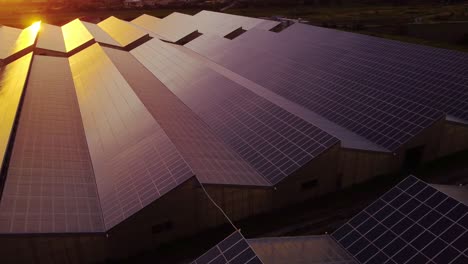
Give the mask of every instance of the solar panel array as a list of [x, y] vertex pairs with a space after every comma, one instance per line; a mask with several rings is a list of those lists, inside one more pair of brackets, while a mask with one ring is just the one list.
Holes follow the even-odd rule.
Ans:
[[468, 263], [468, 206], [461, 203], [412, 176], [410, 176], [389, 191], [336, 231], [332, 235], [346, 250], [362, 263], [370, 264], [393, 263], [409, 263], [413, 264], [424, 263], [459, 264]]
[[40, 26], [40, 22], [37, 22], [32, 25], [22, 30], [10, 27], [0, 25], [0, 39], [2, 40], [0, 44], [0, 61], [8, 58], [15, 54], [33, 46]]
[[135, 42], [148, 36], [148, 33], [125, 21], [119, 19], [115, 17], [111, 16], [97, 24], [100, 28], [110, 36], [117, 42], [118, 42], [121, 47], [125, 47], [130, 45]]
[[201, 183], [248, 185], [265, 186], [270, 184], [246, 162], [209, 129], [194, 113], [150, 72], [129, 53], [111, 48], [104, 48], [106, 53], [129, 83], [149, 111], [165, 131], [195, 173]]
[[197, 32], [197, 26], [190, 22], [191, 17], [181, 13], [174, 12], [162, 19], [147, 15], [143, 15], [131, 21], [131, 23], [136, 25], [148, 31], [150, 35], [174, 43], [195, 32]]
[[154, 39], [130, 51], [134, 56], [206, 123], [210, 126], [212, 130], [246, 160], [269, 181], [274, 185], [327, 149], [338, 143], [337, 139], [234, 82], [208, 68], [198, 60], [161, 41]]
[[3, 168], [3, 164], [13, 128], [23, 90], [25, 86], [30, 65], [32, 58], [32, 53], [30, 53], [3, 67], [0, 67], [0, 146], [0, 168]]
[[193, 260], [192, 264], [261, 264], [263, 263], [257, 256], [240, 232], [236, 231], [194, 261]]
[[[297, 41], [283, 37], [279, 34], [252, 29], [239, 37], [229, 42], [223, 41], [213, 41], [214, 37], [197, 38], [186, 46], [207, 56], [211, 59], [286, 98], [301, 105], [391, 151], [395, 150], [436, 121], [444, 117], [444, 113], [432, 108], [410, 100], [388, 90], [384, 81], [376, 82], [361, 73], [352, 73], [363, 66], [355, 65], [356, 58], [348, 58], [344, 52], [338, 53], [333, 49], [326, 49], [309, 45], [307, 41]], [[306, 31], [301, 34], [306, 35], [310, 38], [317, 39], [314, 35]], [[215, 49], [198, 48], [207, 45]], [[259, 44], [269, 42], [265, 46]], [[265, 35], [268, 41], [264, 41]], [[371, 85], [368, 80], [373, 81]]]
[[274, 263], [279, 264], [294, 263], [303, 264], [307, 263], [312, 264], [356, 264], [357, 262], [334, 240], [328, 235], [317, 235], [315, 236], [279, 237], [271, 237], [252, 239], [247, 240], [249, 244], [257, 254], [262, 261], [267, 264]]
[[42, 56], [35, 56], [32, 65], [20, 118], [0, 206], [0, 233], [27, 233], [102, 232], [104, 228], [95, 180], [84, 133], [70, 69], [66, 58]]
[[140, 101], [129, 85], [98, 44], [94, 45], [70, 57], [69, 61], [78, 98], [82, 119], [95, 174], [106, 230], [111, 228], [173, 189], [194, 175], [175, 147], [159, 125]]

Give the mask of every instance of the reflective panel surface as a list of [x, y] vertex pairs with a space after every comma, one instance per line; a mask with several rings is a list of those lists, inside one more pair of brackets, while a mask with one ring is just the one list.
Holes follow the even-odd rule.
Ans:
[[115, 40], [107, 33], [103, 30], [96, 24], [91, 23], [83, 21], [81, 21], [82, 23], [93, 36], [96, 41], [97, 42], [106, 44], [114, 46], [120, 46], [120, 44]]
[[63, 37], [63, 33], [61, 27], [49, 24], [42, 23], [40, 32], [39, 33], [36, 46], [38, 48], [66, 53], [67, 51], [65, 46], [65, 42]]
[[373, 203], [332, 234], [339, 243], [361, 263], [464, 263], [468, 258], [468, 206], [461, 203], [414, 177], [410, 176], [386, 193]]
[[97, 190], [91, 162], [88, 150], [69, 65], [66, 58], [43, 56], [35, 56], [32, 65], [9, 166], [8, 173], [0, 205], [0, 233], [32, 233], [103, 232], [104, 228]]
[[20, 51], [32, 46], [34, 43], [41, 26], [41, 22], [35, 22], [30, 26], [22, 30], [4, 26], [0, 26], [0, 37], [1, 41], [0, 46], [0, 59], [4, 59]]
[[134, 26], [130, 23], [119, 19], [112, 16], [101, 22], [97, 25], [108, 34], [123, 47], [124, 47], [142, 38], [148, 34], [142, 30]]
[[93, 40], [93, 37], [79, 19], [76, 19], [66, 24], [61, 27], [65, 44], [66, 51], [69, 52], [79, 47], [84, 44]]
[[191, 22], [192, 17], [182, 14], [175, 12], [161, 19], [147, 15], [143, 15], [130, 22], [139, 26], [148, 31], [155, 34], [155, 36], [171, 42], [176, 42], [190, 34], [197, 31], [196, 25]]
[[0, 69], [0, 144], [0, 168], [3, 168], [3, 163], [13, 127], [17, 113], [20, 100], [22, 95], [29, 69], [32, 57], [32, 53], [30, 53]]
[[165, 133], [148, 111], [129, 85], [98, 44], [94, 44], [70, 57], [69, 61], [77, 94], [90, 154], [95, 174], [106, 230], [111, 228], [154, 201], [194, 175]]

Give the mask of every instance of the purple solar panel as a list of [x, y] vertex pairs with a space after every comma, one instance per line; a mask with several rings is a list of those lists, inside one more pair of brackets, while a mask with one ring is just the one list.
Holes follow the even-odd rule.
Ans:
[[[346, 46], [346, 41], [333, 42], [333, 32], [317, 36], [304, 29], [303, 35], [296, 32], [295, 37], [253, 29], [229, 42], [201, 36], [185, 46], [201, 53], [228, 68], [275, 92], [372, 141], [392, 151], [396, 149], [436, 121], [443, 118], [447, 109], [442, 108], [433, 96], [424, 97], [427, 92], [421, 92], [421, 88], [426, 89], [433, 85], [425, 81], [406, 78], [411, 72], [402, 67], [399, 73], [390, 73], [385, 64], [369, 66], [379, 60], [362, 61], [363, 55], [352, 57], [353, 51], [340, 49], [341, 46]], [[327, 38], [331, 45], [322, 44], [322, 38]], [[464, 100], [465, 96], [458, 93], [456, 100]], [[447, 94], [440, 89], [436, 92], [443, 97]], [[454, 82], [448, 89], [455, 91], [454, 87], [459, 85]], [[203, 48], [204, 44], [215, 48], [213, 50]], [[461, 105], [456, 103], [447, 106], [456, 108]], [[381, 79], [390, 74], [392, 79]], [[352, 50], [360, 50], [357, 46]]]
[[338, 143], [337, 139], [259, 96], [207, 67], [200, 61], [159, 40], [152, 40], [131, 51], [131, 53], [204, 121], [211, 127], [212, 130], [274, 185], [333, 145]]
[[9, 167], [7, 178], [0, 206], [0, 233], [52, 233], [75, 232], [104, 232], [104, 227], [97, 189], [74, 88], [70, 69], [66, 58], [35, 56], [31, 70]]
[[152, 115], [156, 119], [194, 171], [201, 183], [222, 184], [251, 185], [265, 186], [270, 184], [261, 175], [230, 148], [210, 130], [208, 126], [150, 72], [129, 53], [114, 49], [104, 48], [105, 51], [128, 82]]
[[468, 206], [452, 198], [414, 177], [410, 176], [369, 206], [336, 231], [332, 235], [346, 250], [362, 263], [464, 263], [468, 258]]
[[195, 175], [159, 125], [151, 115], [99, 45], [95, 44], [90, 47], [70, 57], [69, 61], [71, 67], [87, 141], [95, 174], [106, 230], [111, 228], [173, 189]]

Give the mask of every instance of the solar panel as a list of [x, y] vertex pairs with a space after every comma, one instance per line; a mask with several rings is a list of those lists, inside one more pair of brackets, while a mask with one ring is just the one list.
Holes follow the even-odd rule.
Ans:
[[18, 38], [21, 33], [21, 30], [19, 29], [14, 28], [5, 26], [0, 26], [0, 38], [2, 41], [0, 44], [0, 59], [3, 59], [11, 55], [11, 51], [13, 48], [14, 44]]
[[168, 44], [158, 40], [154, 39], [130, 51], [134, 56], [203, 120], [210, 126], [212, 130], [274, 185], [327, 149], [338, 143], [337, 139], [259, 96], [245, 88], [210, 69], [197, 59], [179, 51]]
[[332, 235], [343, 247], [362, 263], [465, 263], [468, 259], [468, 207], [454, 199], [428, 185], [413, 176], [409, 176], [365, 209], [336, 231]]
[[315, 236], [280, 237], [273, 237], [252, 239], [248, 239], [247, 242], [257, 254], [260, 259], [265, 263], [285, 263], [309, 263], [332, 264], [354, 264], [358, 263], [336, 242], [329, 235], [319, 235]]
[[3, 168], [7, 149], [10, 140], [11, 134], [17, 113], [20, 101], [26, 81], [32, 57], [32, 53], [30, 53], [5, 66], [0, 68], [0, 147], [0, 168]]
[[121, 45], [108, 34], [97, 25], [89, 22], [81, 21], [82, 23], [86, 28], [90, 34], [92, 34], [95, 40], [100, 43], [113, 46], [121, 47]]
[[118, 42], [120, 46], [125, 47], [131, 45], [131, 44], [148, 36], [146, 32], [134, 26], [130, 23], [119, 19], [112, 16], [97, 24], [98, 26], [116, 41]]
[[215, 35], [223, 37], [236, 30], [240, 28], [244, 30], [249, 30], [255, 27], [259, 29], [264, 29], [268, 30], [273, 28], [281, 23], [279, 22], [247, 17], [228, 14], [209, 11], [203, 10], [193, 16], [193, 20], [197, 26], [198, 30], [202, 33]]
[[0, 59], [5, 59], [13, 55], [30, 47], [32, 47], [35, 42], [38, 31], [41, 24], [40, 22], [37, 22], [22, 30], [14, 28], [3, 26], [0, 25], [0, 39], [2, 40], [0, 44]]
[[170, 191], [193, 176], [193, 173], [162, 129], [148, 111], [129, 85], [97, 43], [70, 57], [69, 61], [77, 94], [87, 141], [96, 179], [106, 230], [111, 228]]
[[194, 261], [193, 260], [192, 264], [202, 264], [215, 263], [220, 264], [224, 263], [229, 264], [259, 264], [263, 263], [256, 255], [245, 239], [240, 232], [236, 231]]
[[68, 61], [66, 58], [35, 56], [32, 65], [20, 118], [0, 206], [0, 233], [53, 233], [76, 232], [102, 232], [104, 228], [95, 180], [86, 142]]
[[66, 51], [66, 52], [70, 52], [88, 43], [92, 43], [94, 38], [91, 34], [78, 18], [62, 26], [61, 28], [63, 35]]
[[49, 24], [43, 23], [41, 25], [41, 29], [39, 33], [36, 45], [37, 49], [38, 48], [66, 53], [67, 51], [65, 46], [65, 42], [63, 37], [63, 33], [61, 27]]
[[[328, 56], [333, 51], [312, 47], [308, 43], [278, 37], [279, 34], [252, 29], [233, 41], [222, 44], [216, 44], [216, 51], [204, 54], [211, 59], [286, 98], [318, 114], [391, 151], [395, 150], [426, 128], [444, 117], [443, 113], [432, 108], [431, 106], [412, 101], [389, 89], [384, 82], [375, 82], [371, 85], [368, 78], [362, 73], [351, 74], [358, 66], [349, 67], [354, 60], [346, 57], [345, 52]], [[205, 51], [196, 49], [211, 39], [194, 39], [195, 44], [186, 45], [201, 53]], [[268, 45], [264, 46], [258, 43], [265, 43], [265, 37], [269, 40]], [[309, 34], [310, 39], [315, 35]]]
[[264, 186], [269, 184], [261, 175], [213, 133], [206, 124], [181, 101], [150, 72], [129, 53], [124, 51], [108, 48], [103, 49], [129, 83], [144, 105], [165, 131], [195, 173], [201, 183], [219, 184], [254, 185]]
[[136, 25], [150, 32], [150, 35], [172, 42], [177, 42], [191, 34], [198, 32], [196, 26], [192, 23], [188, 22], [185, 18], [189, 16], [175, 12], [161, 19], [147, 15], [143, 15], [131, 21], [131, 23]]

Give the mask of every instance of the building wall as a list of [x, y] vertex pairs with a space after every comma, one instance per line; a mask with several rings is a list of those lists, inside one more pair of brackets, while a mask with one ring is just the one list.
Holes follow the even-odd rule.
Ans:
[[440, 142], [440, 148], [438, 157], [449, 155], [463, 150], [468, 150], [468, 124], [464, 124], [447, 121], [444, 124], [442, 136]]
[[[270, 211], [272, 208], [272, 187], [259, 187], [237, 186], [215, 185], [204, 186], [210, 196], [222, 209], [229, 217], [231, 220], [235, 221], [246, 218], [253, 215], [256, 215]], [[207, 208], [199, 207], [200, 213], [208, 214], [211, 209], [218, 210], [215, 208]], [[199, 195], [203, 195], [201, 189]]]
[[353, 149], [347, 149], [343, 148], [340, 152], [340, 157], [338, 173], [339, 177], [339, 181], [338, 185], [342, 188], [346, 188], [351, 186], [368, 180], [379, 175], [386, 174], [397, 169], [396, 159], [393, 153], [372, 152], [368, 151]]
[[[227, 222], [219, 210], [217, 215], [213, 209], [211, 215], [206, 215], [201, 213], [199, 208], [214, 208], [210, 200], [204, 195], [199, 194], [200, 185], [194, 177], [187, 181], [132, 216], [120, 224], [108, 231], [108, 235], [109, 249], [112, 254], [112, 258], [117, 259], [128, 256], [136, 255], [140, 252], [153, 249], [160, 244], [186, 236], [192, 235], [208, 228], [220, 225]], [[207, 220], [213, 216], [217, 221]]]
[[71, 234], [69, 235], [63, 235], [19, 236], [4, 236], [0, 237], [0, 249], [1, 263], [15, 263], [44, 264], [54, 263], [67, 264], [92, 263], [105, 261], [107, 250], [106, 252], [105, 238], [104, 234]]
[[425, 162], [433, 160], [437, 158], [438, 156], [440, 146], [440, 142], [444, 128], [445, 121], [444, 117], [434, 123], [433, 125], [427, 128], [422, 132], [411, 140], [402, 146], [399, 151], [396, 152], [396, 156], [398, 159], [399, 168], [400, 167], [404, 166], [405, 160], [407, 157], [407, 151], [411, 149], [423, 146], [424, 148], [422, 153], [421, 162]]
[[275, 208], [279, 208], [302, 201], [337, 190], [338, 170], [337, 171], [340, 148], [339, 144], [337, 144], [325, 152], [291, 175], [276, 185], [276, 187], [273, 192], [274, 206]]

